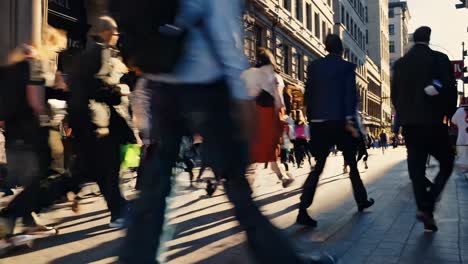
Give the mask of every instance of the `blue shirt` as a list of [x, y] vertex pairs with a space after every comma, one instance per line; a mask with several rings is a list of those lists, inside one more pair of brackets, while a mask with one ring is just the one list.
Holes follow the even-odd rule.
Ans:
[[[175, 23], [181, 26], [185, 26], [191, 28], [188, 38], [187, 45], [187, 51], [181, 62], [176, 68], [173, 76], [177, 82], [188, 83], [209, 83], [222, 78], [225, 78], [230, 89], [233, 97], [237, 99], [251, 99], [242, 80], [240, 78], [241, 73], [249, 66], [243, 52], [243, 36], [241, 16], [243, 3], [239, 0], [181, 0], [181, 9]], [[198, 25], [201, 17], [203, 20], [202, 25]]]

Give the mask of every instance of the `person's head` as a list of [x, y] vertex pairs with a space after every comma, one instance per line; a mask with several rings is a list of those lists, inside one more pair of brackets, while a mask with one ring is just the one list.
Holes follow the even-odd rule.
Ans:
[[430, 43], [431, 33], [431, 28], [426, 26], [421, 26], [423, 27], [420, 27], [415, 31], [413, 35], [413, 39], [415, 43], [424, 43], [428, 44]]
[[325, 40], [325, 50], [331, 54], [339, 55], [341, 56], [342, 55], [344, 50], [342, 42], [339, 36], [334, 34], [328, 34]]
[[112, 18], [108, 16], [100, 16], [92, 27], [91, 31], [91, 35], [98, 37], [102, 40], [104, 44], [111, 46], [113, 46], [117, 45], [118, 39], [118, 27], [116, 21]]
[[277, 70], [277, 66], [275, 61], [275, 57], [273, 55], [271, 51], [265, 48], [259, 48], [257, 52], [257, 60], [256, 67], [260, 68], [261, 67], [268, 65], [272, 65], [276, 72]]

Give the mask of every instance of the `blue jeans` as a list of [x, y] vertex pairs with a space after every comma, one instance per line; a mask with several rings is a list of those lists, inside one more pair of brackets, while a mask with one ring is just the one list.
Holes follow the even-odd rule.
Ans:
[[233, 120], [230, 106], [231, 102], [228, 90], [223, 82], [217, 82], [210, 85], [189, 85], [179, 86], [150, 82], [149, 85], [153, 93], [152, 104], [152, 136], [155, 143], [154, 148], [144, 165], [144, 173], [141, 182], [141, 195], [136, 202], [133, 214], [120, 258], [123, 263], [156, 264], [157, 249], [161, 245], [159, 240], [163, 230], [164, 215], [166, 207], [166, 198], [171, 192], [171, 171], [178, 154], [181, 137], [187, 135], [200, 134], [204, 139], [204, 157], [219, 177], [226, 179], [225, 188], [229, 200], [233, 203], [236, 217], [247, 234], [249, 248], [258, 263], [302, 263], [287, 238], [264, 217], [250, 196], [251, 190], [245, 176], [245, 170], [248, 163], [248, 148], [246, 143], [239, 137], [240, 133]]

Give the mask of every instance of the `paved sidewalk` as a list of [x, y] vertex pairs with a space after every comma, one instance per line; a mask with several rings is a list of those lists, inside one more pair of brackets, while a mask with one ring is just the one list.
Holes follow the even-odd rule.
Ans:
[[[362, 174], [370, 196], [376, 199], [376, 205], [366, 213], [358, 214], [352, 196], [351, 185], [346, 175], [342, 174], [342, 156], [330, 157], [313, 205], [308, 212], [319, 221], [318, 229], [312, 230], [294, 225], [301, 186], [309, 169], [292, 170], [298, 179], [288, 189], [283, 189], [271, 171], [265, 170], [256, 178], [254, 195], [263, 212], [278, 226], [286, 231], [295, 241], [299, 249], [306, 253], [322, 249], [329, 251], [340, 258], [342, 264], [431, 263], [468, 263], [468, 182], [457, 175], [453, 176], [441, 201], [436, 215], [439, 225], [439, 232], [434, 234], [424, 234], [422, 225], [415, 220], [415, 207], [411, 188], [406, 169], [405, 150], [401, 148], [396, 150], [391, 149], [383, 156], [379, 151], [372, 151], [369, 163], [370, 169]], [[204, 263], [248, 264], [253, 263], [246, 248], [244, 235], [233, 216], [232, 207], [220, 189], [212, 198], [207, 198], [203, 189], [188, 189], [187, 175], [182, 174], [177, 179], [176, 197], [172, 199], [167, 225], [175, 236], [167, 242], [163, 255], [169, 264]], [[109, 216], [102, 198], [90, 198], [82, 201], [82, 215], [73, 214], [66, 203], [40, 215], [44, 223], [55, 223], [62, 233], [58, 236], [38, 241], [33, 249], [22, 249], [1, 260], [0, 264], [45, 263], [65, 264], [84, 263], [113, 263], [124, 232], [107, 228]], [[429, 175], [434, 174], [436, 170], [430, 170]]]

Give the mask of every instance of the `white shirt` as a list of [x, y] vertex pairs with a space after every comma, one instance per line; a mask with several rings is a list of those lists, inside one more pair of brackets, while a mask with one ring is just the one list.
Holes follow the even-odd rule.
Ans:
[[468, 134], [466, 130], [468, 126], [468, 124], [466, 121], [466, 114], [465, 109], [464, 107], [460, 107], [456, 112], [452, 118], [452, 123], [453, 123], [458, 126], [458, 130], [457, 145], [461, 146], [462, 145], [468, 145]]
[[275, 101], [275, 106], [279, 109], [284, 106], [283, 91], [285, 85], [283, 80], [274, 70], [273, 65], [268, 65], [258, 68], [253, 67], [247, 70], [242, 73], [241, 78], [245, 83], [247, 88], [247, 92], [250, 97], [257, 97], [263, 90], [267, 92], [274, 97]]

